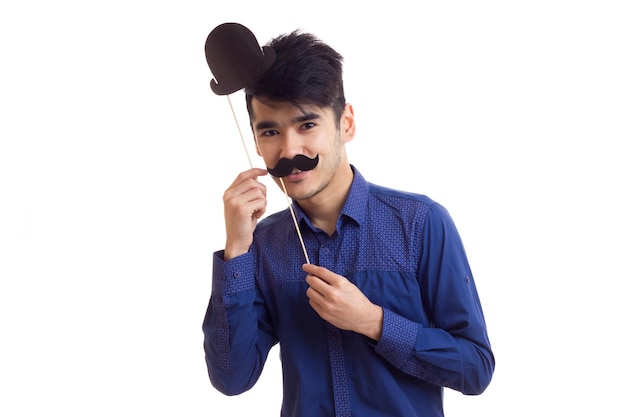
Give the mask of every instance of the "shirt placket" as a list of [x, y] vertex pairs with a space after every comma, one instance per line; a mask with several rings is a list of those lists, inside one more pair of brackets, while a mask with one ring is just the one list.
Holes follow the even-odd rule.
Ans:
[[[327, 322], [326, 321], [326, 334], [329, 351], [329, 357], [331, 372], [331, 376], [336, 417], [351, 417], [347, 373], [340, 329]], [[319, 265], [333, 270], [333, 255], [330, 245], [321, 245], [319, 253]]]
[[336, 417], [347, 417], [351, 416], [349, 399], [348, 384], [343, 347], [342, 346], [341, 334], [339, 329], [327, 322], [326, 325], [326, 331], [329, 350], [329, 355], [331, 370], [331, 374]]

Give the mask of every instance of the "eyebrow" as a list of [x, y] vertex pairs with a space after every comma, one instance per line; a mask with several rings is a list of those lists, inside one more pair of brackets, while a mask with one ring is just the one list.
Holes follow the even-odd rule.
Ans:
[[[310, 112], [294, 118], [291, 121], [292, 124], [296, 124], [314, 120], [318, 120], [322, 117], [318, 113]], [[277, 125], [277, 123], [273, 121], [259, 121], [255, 126], [255, 130], [261, 130], [275, 128]]]

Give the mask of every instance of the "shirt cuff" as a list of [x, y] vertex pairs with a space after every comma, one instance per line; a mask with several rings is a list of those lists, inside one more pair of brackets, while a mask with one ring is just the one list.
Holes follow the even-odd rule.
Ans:
[[248, 253], [238, 256], [227, 261], [223, 260], [223, 251], [214, 252], [213, 259], [213, 276], [212, 289], [213, 293], [219, 293], [224, 295], [228, 295], [243, 291], [255, 288], [254, 267], [254, 260], [252, 254]]
[[376, 346], [376, 352], [388, 360], [392, 364], [401, 369], [405, 366], [409, 359], [411, 352], [414, 348], [418, 335], [418, 324], [411, 321], [387, 309], [384, 309], [383, 326], [381, 337]]

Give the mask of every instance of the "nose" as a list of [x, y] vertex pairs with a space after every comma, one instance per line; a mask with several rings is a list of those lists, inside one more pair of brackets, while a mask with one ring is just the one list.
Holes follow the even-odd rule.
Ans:
[[303, 153], [302, 144], [303, 144], [302, 139], [298, 133], [294, 129], [289, 129], [284, 131], [282, 135], [282, 139], [280, 157], [283, 158], [292, 159], [296, 155]]

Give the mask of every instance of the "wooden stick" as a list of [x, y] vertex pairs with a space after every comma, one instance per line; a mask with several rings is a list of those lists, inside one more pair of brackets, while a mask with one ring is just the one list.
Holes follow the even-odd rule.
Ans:
[[282, 177], [280, 177], [280, 182], [282, 186], [288, 205], [290, 211], [301, 245], [307, 264], [310, 264], [309, 258], [307, 252], [300, 230], [298, 226], [297, 220], [291, 203]]
[[251, 159], [241, 130], [240, 126], [238, 122], [238, 119], [235, 113], [232, 103], [230, 99], [230, 95], [226, 95], [234, 119], [241, 139], [243, 145], [250, 165], [250, 168], [253, 168], [252, 160]]

